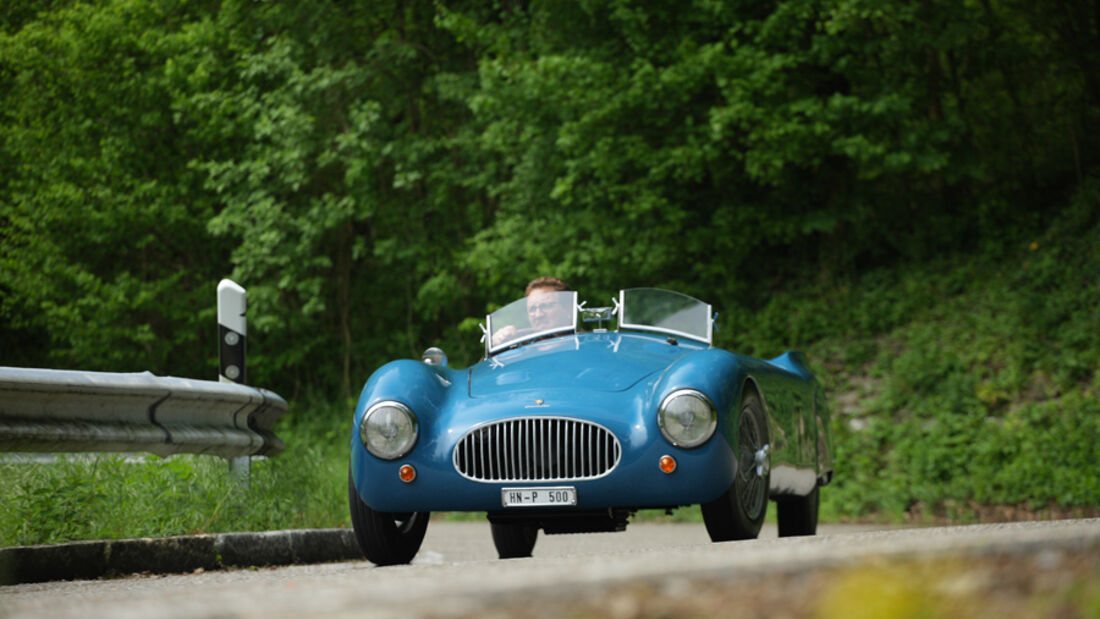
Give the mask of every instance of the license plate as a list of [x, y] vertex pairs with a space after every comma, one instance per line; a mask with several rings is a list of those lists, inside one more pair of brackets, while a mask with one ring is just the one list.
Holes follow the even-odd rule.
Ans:
[[575, 506], [577, 502], [577, 495], [575, 487], [544, 487], [540, 488], [502, 488], [502, 507], [556, 506]]

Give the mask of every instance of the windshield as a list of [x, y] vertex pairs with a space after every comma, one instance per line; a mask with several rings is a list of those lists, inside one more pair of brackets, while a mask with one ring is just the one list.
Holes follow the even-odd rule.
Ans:
[[620, 291], [619, 308], [619, 329], [637, 329], [661, 332], [701, 341], [711, 345], [712, 331], [712, 321], [711, 306], [690, 296], [668, 290], [653, 288], [633, 288]]
[[544, 292], [534, 291], [530, 296], [514, 301], [487, 316], [487, 353], [493, 353], [519, 343], [552, 334], [577, 331], [576, 291], [566, 291]]

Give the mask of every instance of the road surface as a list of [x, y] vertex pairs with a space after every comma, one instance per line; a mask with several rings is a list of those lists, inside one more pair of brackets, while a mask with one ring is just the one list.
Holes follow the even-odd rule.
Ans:
[[[702, 525], [634, 523], [624, 533], [552, 536], [540, 535], [533, 559], [496, 560], [487, 523], [432, 522], [420, 553], [413, 565], [379, 568], [365, 561], [98, 580], [17, 585], [0, 588], [0, 617], [299, 617], [374, 617], [557, 616], [644, 617], [686, 613], [704, 616], [726, 615], [736, 607], [742, 616], [843, 616], [856, 607], [895, 612], [898, 604], [950, 604], [944, 608], [979, 608], [977, 617], [1003, 605], [1008, 614], [1023, 609], [1026, 616], [1037, 616], [1021, 603], [1050, 588], [1085, 609], [1100, 610], [1100, 519], [960, 527], [882, 530], [878, 527], [822, 526], [817, 537], [776, 539], [774, 527], [766, 527], [760, 540], [711, 544]], [[921, 607], [918, 614], [935, 615], [935, 607]]]

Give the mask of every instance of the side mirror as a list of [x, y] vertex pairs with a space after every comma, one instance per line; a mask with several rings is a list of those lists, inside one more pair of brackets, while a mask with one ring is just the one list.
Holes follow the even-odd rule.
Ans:
[[422, 352], [422, 360], [426, 365], [447, 367], [448, 362], [447, 357], [443, 350], [437, 347], [431, 347]]

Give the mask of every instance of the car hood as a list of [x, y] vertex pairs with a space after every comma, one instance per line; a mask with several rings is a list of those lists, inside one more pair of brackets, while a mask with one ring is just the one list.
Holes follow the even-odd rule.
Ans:
[[665, 338], [645, 335], [610, 333], [597, 334], [583, 333], [534, 342], [496, 355], [471, 367], [469, 371], [469, 393], [471, 397], [485, 397], [530, 390], [570, 389], [614, 392], [627, 390], [651, 374], [661, 371], [677, 360], [700, 347], [693, 344], [670, 345]]

